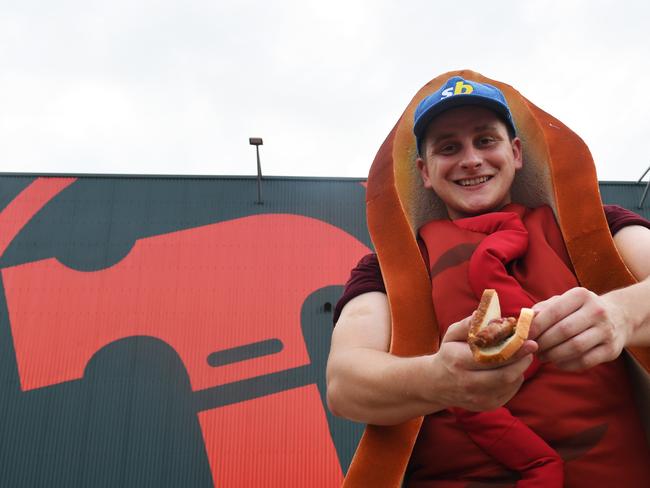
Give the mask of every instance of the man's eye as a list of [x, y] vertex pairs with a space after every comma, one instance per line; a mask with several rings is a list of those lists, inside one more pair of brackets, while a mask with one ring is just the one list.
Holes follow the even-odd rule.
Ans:
[[495, 139], [492, 137], [484, 137], [479, 140], [479, 145], [483, 146], [487, 146], [493, 143], [494, 143]]
[[454, 152], [457, 146], [450, 144], [447, 145], [441, 146], [438, 151], [443, 154], [450, 154]]

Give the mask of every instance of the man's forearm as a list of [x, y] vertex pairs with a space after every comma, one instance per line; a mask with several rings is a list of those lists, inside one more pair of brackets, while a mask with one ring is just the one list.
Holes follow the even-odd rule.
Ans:
[[626, 346], [650, 346], [650, 277], [636, 284], [621, 289], [615, 290], [602, 296], [605, 300], [611, 300], [623, 310], [628, 329]]
[[433, 356], [427, 356], [404, 358], [394, 356], [386, 352], [369, 349], [359, 348], [345, 350], [330, 358], [328, 369], [328, 407], [336, 415], [360, 422], [381, 425], [393, 425], [420, 416], [441, 410], [446, 407], [434, 400], [432, 390], [436, 375], [433, 369]]
[[613, 237], [618, 250], [632, 274], [640, 281], [634, 285], [605, 294], [602, 298], [610, 298], [622, 308], [629, 326], [628, 335], [625, 346], [650, 346], [650, 261], [647, 256], [650, 245], [650, 230], [640, 226], [630, 226], [622, 229]]
[[385, 425], [396, 424], [412, 418], [439, 410], [443, 407], [428, 399], [436, 389], [435, 382], [437, 377], [433, 368], [432, 356], [401, 358], [389, 353], [391, 327], [388, 301], [385, 293], [371, 292], [356, 297], [344, 307], [332, 336], [331, 349], [327, 367], [327, 393], [329, 409], [336, 415], [360, 422]]

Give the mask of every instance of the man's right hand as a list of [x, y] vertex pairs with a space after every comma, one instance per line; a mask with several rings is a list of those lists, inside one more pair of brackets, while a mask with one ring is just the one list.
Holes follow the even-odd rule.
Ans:
[[532, 341], [525, 342], [520, 351], [508, 362], [498, 365], [486, 365], [475, 362], [466, 340], [470, 323], [469, 318], [450, 326], [443, 339], [439, 351], [431, 356], [399, 357], [389, 353], [391, 326], [387, 296], [379, 291], [359, 295], [346, 304], [333, 333], [327, 371], [327, 397], [329, 408], [334, 414], [359, 422], [384, 425], [393, 425], [419, 416], [431, 414], [450, 407], [460, 407], [475, 411], [491, 410], [502, 405], [515, 395], [521, 385], [524, 372], [532, 360], [532, 354], [538, 346]]
[[451, 325], [443, 338], [439, 351], [431, 357], [433, 373], [439, 376], [437, 383], [436, 400], [450, 407], [459, 407], [473, 411], [483, 411], [495, 409], [505, 404], [516, 394], [523, 382], [523, 375], [533, 360], [533, 353], [537, 351], [537, 344], [533, 341], [525, 341], [519, 351], [508, 361], [497, 364], [486, 364], [475, 361], [467, 343], [467, 339], [472, 317], [467, 318]]

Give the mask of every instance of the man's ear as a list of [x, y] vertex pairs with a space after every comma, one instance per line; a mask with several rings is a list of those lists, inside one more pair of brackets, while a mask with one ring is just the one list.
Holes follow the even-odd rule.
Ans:
[[516, 136], [511, 143], [513, 154], [514, 161], [515, 165], [515, 169], [518, 170], [522, 168], [523, 164], [523, 158], [522, 145], [521, 140]]
[[430, 180], [429, 169], [424, 159], [418, 156], [416, 160], [416, 163], [421, 177], [425, 188], [432, 188], [431, 182]]

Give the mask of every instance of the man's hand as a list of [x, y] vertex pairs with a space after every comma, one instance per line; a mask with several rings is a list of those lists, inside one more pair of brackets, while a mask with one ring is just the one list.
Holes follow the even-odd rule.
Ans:
[[470, 322], [468, 318], [450, 326], [436, 354], [411, 357], [397, 357], [388, 352], [390, 340], [390, 313], [386, 295], [377, 291], [357, 296], [345, 306], [333, 334], [327, 370], [327, 399], [330, 410], [336, 415], [360, 422], [382, 425], [393, 425], [419, 416], [431, 414], [450, 407], [460, 407], [475, 411], [489, 410], [503, 405], [517, 392], [523, 380], [523, 373], [532, 361], [532, 353], [537, 350], [537, 344], [527, 340], [518, 353], [507, 362], [497, 365], [486, 365], [475, 362], [467, 341]]
[[574, 288], [564, 293], [537, 304], [532, 308], [537, 312], [531, 327], [531, 338], [535, 339], [539, 346], [539, 359], [543, 361], [551, 361], [564, 370], [574, 371], [586, 369], [601, 363], [616, 359], [626, 345], [631, 331], [631, 325], [622, 307], [617, 304], [613, 294], [599, 296], [584, 288]]
[[531, 327], [531, 338], [537, 340], [540, 350], [539, 359], [553, 362], [559, 367], [566, 370], [582, 370], [617, 358], [625, 346], [650, 346], [650, 261], [647, 257], [647, 251], [650, 244], [650, 230], [640, 226], [630, 226], [622, 229], [614, 237], [615, 244], [626, 264], [639, 283], [599, 296], [583, 288], [576, 288], [537, 304], [533, 308], [537, 313]]
[[436, 393], [438, 400], [451, 407], [459, 407], [474, 411], [483, 411], [495, 409], [503, 405], [515, 395], [523, 382], [523, 374], [532, 361], [532, 355], [537, 349], [537, 343], [527, 340], [513, 358], [506, 362], [498, 364], [485, 364], [476, 362], [467, 343], [467, 338], [471, 320], [471, 316], [459, 322], [451, 325], [443, 338], [439, 351], [430, 358], [434, 364], [431, 370], [437, 372], [439, 389]]

